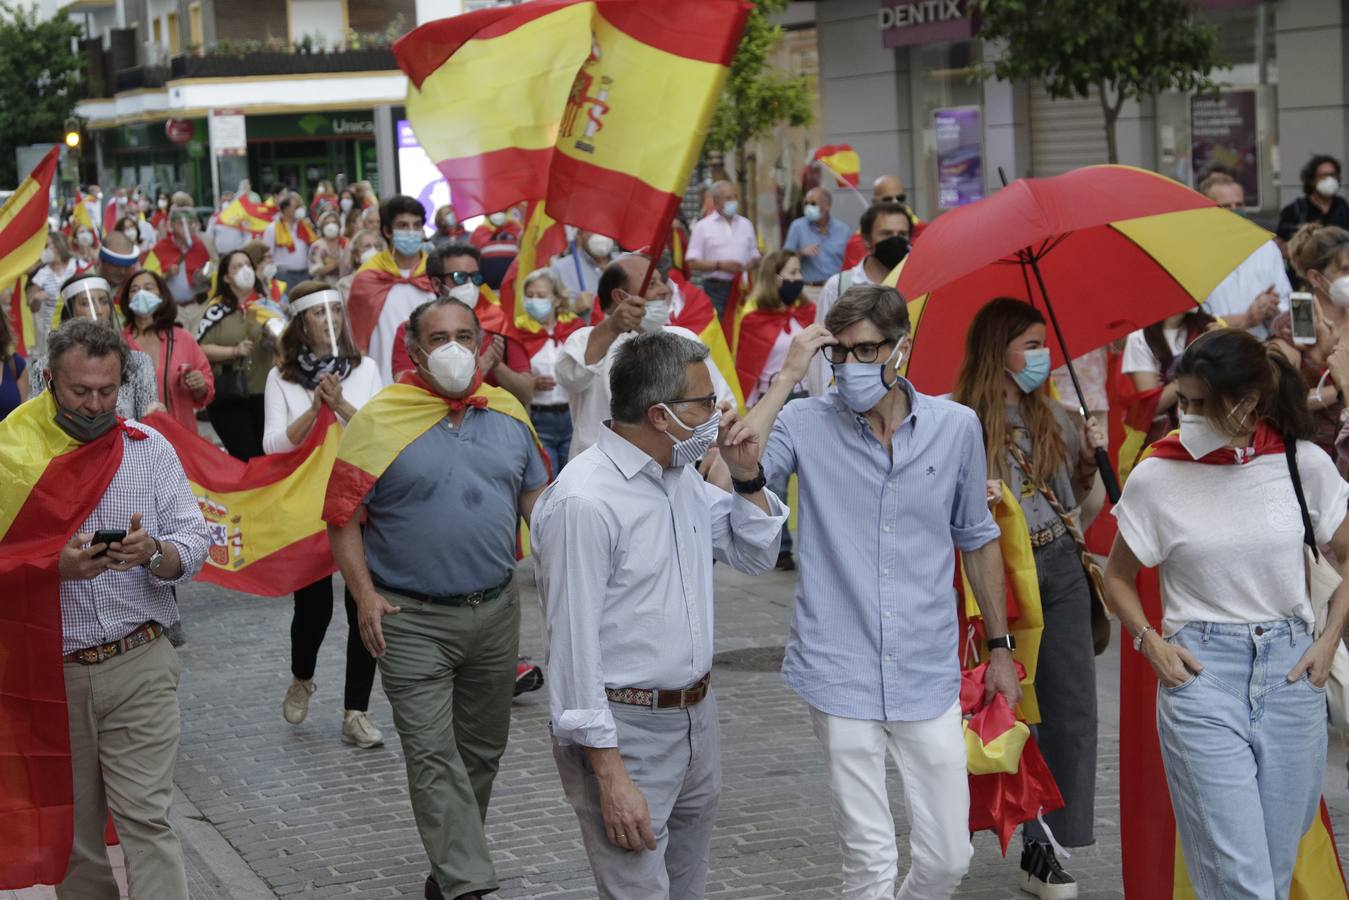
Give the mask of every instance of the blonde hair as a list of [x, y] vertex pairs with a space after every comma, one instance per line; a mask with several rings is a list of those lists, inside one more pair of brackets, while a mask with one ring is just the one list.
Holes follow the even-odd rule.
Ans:
[[527, 275], [523, 282], [521, 290], [525, 290], [538, 281], [547, 279], [552, 289], [551, 293], [556, 303], [562, 304], [564, 308], [570, 308], [571, 297], [570, 293], [550, 269], [540, 267]]
[[752, 292], [747, 301], [760, 310], [777, 310], [785, 307], [778, 293], [777, 278], [790, 260], [799, 256], [794, 250], [780, 250], [767, 255], [761, 260]]

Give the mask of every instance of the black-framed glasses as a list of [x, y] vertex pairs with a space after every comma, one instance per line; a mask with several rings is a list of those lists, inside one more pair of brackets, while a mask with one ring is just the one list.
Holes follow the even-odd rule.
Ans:
[[906, 204], [907, 200], [907, 194], [899, 194], [897, 195], [887, 196], [878, 198], [877, 202]]
[[443, 276], [444, 280], [451, 283], [456, 286], [460, 286], [470, 282], [476, 286], [481, 286], [485, 280], [481, 272], [452, 271], [447, 273]]
[[669, 406], [687, 404], [701, 404], [704, 409], [710, 412], [715, 412], [718, 397], [714, 394], [704, 396], [689, 398], [676, 399], [663, 401], [664, 405]]
[[882, 351], [886, 348], [892, 348], [898, 343], [892, 339], [880, 342], [864, 342], [849, 346], [840, 343], [821, 347], [820, 352], [825, 355], [826, 359], [833, 364], [843, 364], [847, 362], [850, 354], [858, 363], [873, 363], [880, 359]]

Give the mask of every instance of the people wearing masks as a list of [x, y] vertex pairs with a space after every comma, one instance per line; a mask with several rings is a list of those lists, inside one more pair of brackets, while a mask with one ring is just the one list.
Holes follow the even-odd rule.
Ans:
[[1121, 373], [1131, 379], [1134, 389], [1139, 392], [1162, 388], [1155, 405], [1155, 417], [1147, 435], [1147, 443], [1158, 440], [1176, 426], [1176, 411], [1177, 387], [1174, 381], [1174, 369], [1185, 347], [1206, 330], [1215, 325], [1215, 320], [1200, 308], [1179, 314], [1129, 334], [1126, 339], [1120, 366]]
[[[884, 203], [897, 204], [903, 209], [910, 224], [910, 241], [915, 240], [925, 224], [910, 208], [904, 183], [897, 175], [882, 175], [873, 182], [871, 200], [871, 205]], [[844, 271], [851, 269], [863, 260], [871, 252], [865, 241], [865, 232], [860, 229], [850, 237], [846, 247], [842, 267]]]
[[1318, 154], [1311, 157], [1300, 172], [1303, 193], [1282, 209], [1276, 231], [1277, 237], [1287, 245], [1301, 227], [1307, 224], [1327, 225], [1349, 230], [1349, 203], [1340, 195], [1342, 171], [1339, 160], [1329, 155]]
[[285, 286], [296, 285], [310, 277], [310, 248], [320, 239], [311, 222], [304, 200], [298, 193], [290, 192], [280, 202], [277, 215], [264, 231], [262, 241], [267, 247], [276, 268], [275, 275]]
[[530, 373], [534, 380], [530, 409], [530, 416], [540, 440], [549, 456], [552, 474], [556, 477], [568, 459], [572, 432], [571, 414], [566, 389], [559, 385], [555, 376], [556, 364], [564, 341], [585, 323], [571, 311], [570, 298], [560, 285], [553, 269], [540, 269], [526, 276], [523, 287], [523, 310], [518, 312], [507, 330], [507, 338], [519, 344], [530, 359]]
[[447, 204], [440, 207], [435, 211], [434, 222], [435, 232], [431, 238], [432, 247], [438, 250], [451, 243], [468, 243], [470, 235], [459, 219], [452, 205]]
[[309, 276], [314, 280], [321, 281], [330, 285], [336, 285], [340, 278], [353, 272], [348, 251], [348, 241], [342, 237], [338, 213], [327, 208], [318, 218], [318, 237], [309, 250]]
[[75, 259], [65, 235], [52, 230], [48, 235], [46, 245], [40, 259], [40, 266], [31, 278], [31, 286], [27, 293], [27, 299], [32, 313], [36, 343], [35, 350], [38, 354], [44, 353], [47, 336], [53, 328], [53, 322], [61, 302], [60, 287], [81, 268], [79, 261]]
[[714, 210], [694, 224], [685, 258], [690, 270], [703, 275], [702, 286], [712, 300], [718, 316], [722, 316], [732, 297], [734, 287], [760, 257], [753, 224], [739, 213], [738, 191], [730, 181], [718, 181], [710, 188]]
[[832, 194], [825, 188], [817, 186], [806, 192], [802, 216], [794, 220], [789, 227], [782, 249], [798, 252], [808, 300], [816, 301], [825, 282], [841, 271], [844, 253], [849, 236], [849, 229], [845, 224], [832, 216]]
[[206, 289], [205, 267], [210, 260], [210, 253], [199, 233], [196, 217], [190, 208], [174, 207], [166, 222], [166, 235], [156, 243], [145, 259], [145, 268], [162, 274], [171, 291], [171, 298], [178, 306], [195, 302], [198, 292]]
[[[1292, 290], [1278, 243], [1270, 239], [1244, 260], [1216, 286], [1203, 303], [1205, 311], [1211, 316], [1222, 319], [1227, 326], [1246, 329], [1262, 341], [1269, 336], [1268, 324], [1279, 312], [1288, 309], [1288, 298]], [[1200, 182], [1199, 190], [1221, 207], [1244, 215], [1244, 189], [1231, 176], [1215, 171]]]
[[358, 231], [348, 242], [345, 256], [346, 260], [343, 267], [348, 273], [338, 280], [336, 286], [343, 298], [344, 304], [348, 301], [353, 281], [357, 272], [383, 249], [383, 243], [378, 231]]
[[558, 257], [552, 264], [552, 270], [559, 283], [572, 297], [572, 310], [588, 324], [593, 310], [600, 275], [611, 260], [617, 246], [612, 238], [582, 230], [578, 230], [566, 253]]
[[121, 334], [131, 350], [144, 352], [154, 365], [157, 398], [169, 414], [191, 433], [197, 433], [196, 412], [207, 407], [214, 399], [214, 380], [209, 362], [192, 334], [176, 323], [176, 310], [167, 284], [160, 274], [143, 269], [133, 275], [118, 294], [117, 305], [125, 325]]

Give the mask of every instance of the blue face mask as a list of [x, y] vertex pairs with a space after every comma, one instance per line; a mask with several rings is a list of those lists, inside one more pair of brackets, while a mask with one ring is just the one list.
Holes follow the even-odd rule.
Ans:
[[738, 213], [738, 201], [734, 200], [728, 200], [723, 205], [722, 214], [729, 219], [733, 219]]
[[896, 382], [886, 383], [886, 370], [902, 359], [899, 345], [883, 363], [836, 363], [832, 365], [836, 388], [851, 410], [859, 414], [867, 412], [879, 404]]
[[1024, 351], [1025, 367], [1019, 372], [1009, 373], [1023, 393], [1029, 394], [1041, 386], [1049, 376], [1051, 370], [1050, 351], [1047, 347]]
[[553, 309], [553, 301], [546, 298], [538, 298], [526, 297], [524, 301], [525, 312], [537, 322], [544, 322], [552, 315]]
[[410, 256], [420, 252], [423, 242], [423, 235], [420, 229], [400, 229], [393, 231], [393, 245], [396, 252], [404, 256]]
[[148, 316], [152, 314], [162, 305], [163, 301], [161, 297], [147, 290], [141, 289], [131, 299], [129, 305], [132, 311], [139, 315]]

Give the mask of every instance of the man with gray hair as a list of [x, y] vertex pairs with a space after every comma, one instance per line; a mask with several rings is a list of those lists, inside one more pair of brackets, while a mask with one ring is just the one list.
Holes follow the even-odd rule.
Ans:
[[[67, 498], [84, 505], [70, 521], [82, 523], [59, 552], [61, 639], [72, 765], [74, 833], [68, 868], [56, 895], [73, 900], [119, 896], [102, 838], [109, 810], [124, 847], [131, 898], [186, 900], [188, 893], [182, 848], [168, 820], [180, 732], [177, 692], [182, 663], [163, 631], [180, 620], [174, 587], [190, 581], [205, 562], [210, 541], [207, 527], [171, 444], [151, 427], [123, 422], [116, 414], [118, 390], [130, 369], [130, 352], [118, 333], [88, 318], [69, 320], [49, 336], [47, 389], [4, 421], [0, 447], [13, 471], [24, 466], [23, 452], [11, 453], [12, 446], [72, 448], [63, 452], [83, 452], [84, 495]], [[42, 510], [46, 526], [69, 510]], [[67, 441], [52, 441], [53, 421]], [[37, 522], [30, 537], [39, 540], [44, 522]], [[25, 528], [22, 512], [12, 527]]]
[[493, 784], [508, 738], [515, 681], [520, 613], [514, 575], [518, 523], [528, 517], [547, 479], [546, 456], [520, 403], [504, 389], [484, 385], [480, 359], [482, 332], [473, 309], [449, 297], [428, 301], [411, 311], [405, 341], [414, 367], [364, 405], [344, 429], [323, 512], [335, 560], [355, 600], [361, 639], [376, 660], [403, 747], [414, 819], [433, 870], [425, 885], [426, 898], [476, 898], [499, 887], [483, 829]]
[[[781, 375], [746, 418], [754, 435], [765, 444], [762, 466], [771, 480], [799, 479], [800, 576], [783, 668], [784, 681], [808, 704], [815, 733], [823, 745], [843, 859], [843, 896], [852, 900], [894, 900], [898, 856], [886, 785], [887, 752], [901, 771], [910, 824], [911, 866], [898, 893], [899, 900], [942, 900], [956, 891], [972, 856], [968, 827], [969, 798], [959, 690], [957, 606], [951, 579], [955, 550], [960, 549], [990, 641], [985, 700], [1000, 692], [1014, 709], [1021, 693], [1007, 632], [999, 532], [986, 501], [986, 460], [981, 423], [968, 407], [919, 394], [898, 372], [912, 344], [907, 307], [894, 288], [856, 284], [839, 297], [823, 326], [815, 323], [795, 336]], [[825, 351], [838, 392], [783, 404], [815, 354]]]
[[[543, 495], [530, 525], [535, 571], [548, 630], [550, 707], [555, 759], [566, 795], [576, 813], [600, 898], [619, 900], [695, 899], [703, 897], [714, 821], [721, 785], [716, 701], [710, 689], [713, 622], [713, 559], [752, 575], [770, 570], [776, 562], [786, 507], [764, 487], [758, 441], [728, 404], [716, 402], [703, 345], [673, 334], [659, 332], [633, 337], [618, 352], [611, 370], [611, 418], [594, 445], [572, 460]], [[704, 481], [692, 466], [715, 445], [730, 472], [734, 495]]]
[[702, 286], [711, 299], [719, 318], [723, 313], [737, 281], [760, 257], [754, 227], [750, 220], [739, 214], [738, 191], [731, 182], [722, 180], [712, 184], [711, 195], [715, 208], [711, 213], [696, 222], [692, 228], [685, 258], [690, 270], [703, 273]]

